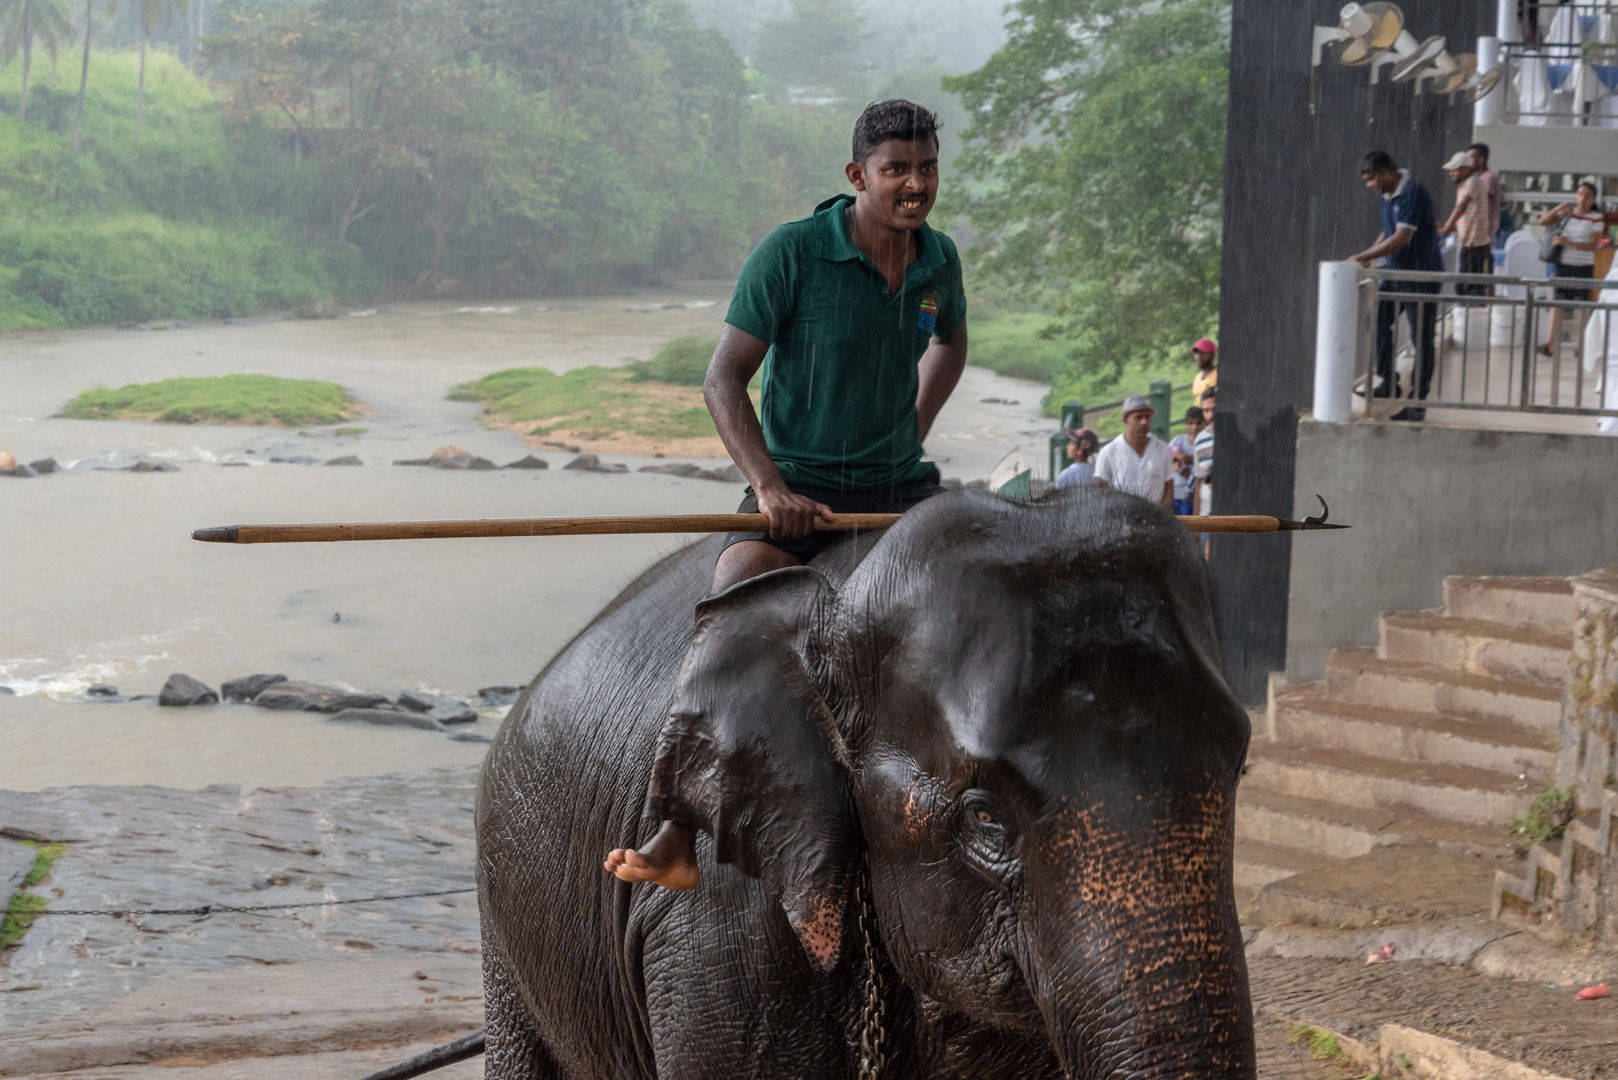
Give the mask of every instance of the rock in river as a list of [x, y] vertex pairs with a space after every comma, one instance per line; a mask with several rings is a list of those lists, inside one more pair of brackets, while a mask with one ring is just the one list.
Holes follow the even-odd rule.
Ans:
[[456, 699], [418, 693], [413, 691], [404, 691], [398, 698], [399, 705], [413, 712], [424, 714], [441, 723], [448, 724], [472, 723], [479, 719], [475, 710]]
[[211, 688], [190, 676], [182, 673], [174, 673], [169, 676], [159, 695], [159, 704], [163, 706], [190, 706], [219, 703], [219, 695]]
[[550, 468], [548, 462], [530, 454], [523, 458], [502, 467], [506, 469], [518, 469], [541, 470]]
[[334, 713], [349, 709], [369, 710], [387, 702], [387, 696], [352, 692], [337, 688], [297, 681], [287, 681], [269, 685], [255, 696], [252, 703], [257, 706], [284, 711], [306, 711]]
[[127, 471], [134, 473], [171, 473], [180, 471], [179, 467], [168, 463], [157, 463], [143, 460], [130, 467]]
[[59, 465], [52, 456], [32, 462], [29, 466], [36, 474], [43, 475], [51, 474], [58, 471]]
[[428, 715], [405, 711], [370, 708], [346, 708], [329, 717], [327, 722], [358, 722], [388, 726], [402, 726], [437, 731], [447, 730], [442, 723]]
[[512, 705], [520, 695], [522, 691], [522, 687], [504, 686], [492, 686], [482, 688], [478, 691], [478, 695], [487, 706], [502, 707]]
[[250, 702], [262, 691], [271, 685], [286, 682], [288, 678], [285, 674], [256, 674], [245, 677], [229, 680], [222, 684], [221, 689], [223, 700], [231, 702]]
[[114, 685], [97, 683], [87, 686], [83, 691], [86, 696], [93, 697], [113, 697], [118, 696], [118, 688]]
[[581, 454], [562, 468], [566, 470], [588, 471], [606, 473], [624, 473], [628, 471], [627, 465], [620, 463], [606, 464], [601, 462], [598, 456], [594, 454]]
[[363, 465], [362, 459], [355, 455], [344, 455], [328, 460], [325, 464], [329, 466], [359, 466]]

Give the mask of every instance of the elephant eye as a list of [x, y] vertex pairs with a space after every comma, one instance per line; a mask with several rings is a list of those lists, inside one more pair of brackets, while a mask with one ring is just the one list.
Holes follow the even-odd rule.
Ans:
[[971, 790], [962, 795], [961, 802], [961, 817], [965, 838], [972, 846], [986, 850], [998, 849], [1005, 844], [1008, 819], [1003, 807], [993, 795], [983, 790]]

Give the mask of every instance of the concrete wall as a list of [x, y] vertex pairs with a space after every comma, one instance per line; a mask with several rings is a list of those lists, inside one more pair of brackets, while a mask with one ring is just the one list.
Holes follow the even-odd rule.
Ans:
[[[1332, 58], [1311, 67], [1312, 26], [1337, 24], [1343, 0], [1233, 0], [1221, 282], [1219, 402], [1216, 419], [1219, 459], [1215, 507], [1218, 513], [1285, 515], [1294, 486], [1292, 458], [1298, 409], [1311, 402], [1318, 261], [1344, 258], [1372, 244], [1379, 231], [1379, 202], [1359, 177], [1360, 160], [1370, 149], [1386, 149], [1430, 189], [1442, 214], [1453, 205], [1453, 186], [1440, 167], [1447, 156], [1472, 142], [1472, 108], [1385, 77], [1372, 87], [1366, 67], [1345, 67]], [[1215, 537], [1210, 563], [1223, 599], [1220, 617], [1227, 678], [1243, 702], [1262, 703], [1268, 672], [1284, 663], [1287, 630], [1279, 613], [1288, 599], [1288, 537]], [[1399, 0], [1408, 26], [1418, 40], [1445, 34], [1453, 52], [1471, 51], [1477, 34], [1494, 23], [1494, 11], [1480, 0]]]
[[1575, 575], [1618, 561], [1618, 438], [1454, 429], [1412, 424], [1328, 424], [1306, 419], [1298, 422], [1294, 516], [1318, 513], [1317, 492], [1331, 504], [1331, 520], [1355, 526], [1349, 531], [1294, 535], [1291, 542], [1286, 672], [1292, 682], [1319, 679], [1332, 647], [1376, 643], [1379, 613], [1440, 606], [1444, 575]]

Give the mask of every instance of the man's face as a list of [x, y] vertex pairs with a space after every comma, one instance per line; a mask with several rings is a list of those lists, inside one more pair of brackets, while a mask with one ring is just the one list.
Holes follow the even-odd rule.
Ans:
[[1400, 177], [1396, 171], [1386, 170], [1361, 174], [1366, 187], [1371, 190], [1384, 195], [1390, 195], [1397, 189]]
[[1463, 166], [1459, 168], [1450, 170], [1449, 175], [1454, 183], [1459, 184], [1468, 178], [1471, 174], [1471, 168]]
[[863, 209], [873, 215], [876, 224], [896, 229], [915, 230], [923, 224], [936, 198], [938, 183], [938, 144], [935, 138], [916, 141], [890, 139], [878, 145], [864, 162], [849, 163], [845, 170], [848, 180], [862, 196]]
[[1130, 441], [1137, 444], [1146, 440], [1149, 434], [1153, 411], [1148, 409], [1138, 409], [1125, 415], [1123, 419], [1126, 434]]
[[1185, 432], [1188, 438], [1194, 440], [1197, 434], [1202, 430], [1203, 424], [1202, 418], [1197, 416], [1188, 416], [1185, 421]]
[[1215, 359], [1215, 354], [1194, 348], [1192, 351], [1193, 358], [1196, 365], [1200, 370], [1207, 370], [1213, 367]]
[[1200, 403], [1204, 416], [1204, 426], [1211, 425], [1213, 421], [1215, 413], [1215, 400], [1212, 398], [1206, 398]]

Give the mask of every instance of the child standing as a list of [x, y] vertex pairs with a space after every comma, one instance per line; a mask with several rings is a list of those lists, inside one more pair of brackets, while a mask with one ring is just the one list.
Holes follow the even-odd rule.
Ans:
[[1053, 485], [1058, 489], [1095, 486], [1095, 468], [1089, 459], [1097, 451], [1099, 441], [1095, 433], [1087, 429], [1067, 429], [1066, 455], [1071, 464], [1063, 469]]

